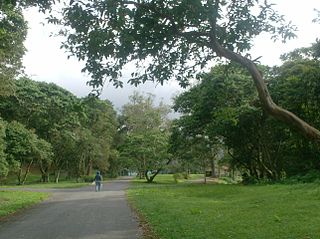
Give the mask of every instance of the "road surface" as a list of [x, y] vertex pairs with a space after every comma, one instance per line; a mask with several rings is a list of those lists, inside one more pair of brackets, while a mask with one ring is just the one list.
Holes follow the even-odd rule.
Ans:
[[138, 239], [142, 234], [138, 226], [137, 220], [127, 204], [125, 193], [129, 180], [127, 179], [119, 179], [104, 184], [101, 192], [95, 192], [93, 186], [76, 189], [52, 190], [52, 197], [48, 200], [20, 214], [11, 217], [6, 221], [0, 223], [0, 239]]

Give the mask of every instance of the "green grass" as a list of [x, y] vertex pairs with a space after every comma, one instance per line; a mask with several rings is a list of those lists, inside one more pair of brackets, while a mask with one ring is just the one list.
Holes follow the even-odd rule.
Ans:
[[90, 183], [78, 183], [74, 181], [63, 181], [65, 182], [53, 183], [39, 183], [39, 182], [31, 184], [19, 185], [4, 185], [0, 186], [0, 191], [2, 187], [3, 188], [44, 188], [42, 189], [51, 188], [53, 189], [58, 188], [56, 189], [65, 188], [77, 188], [90, 185]]
[[15, 212], [21, 209], [23, 209], [35, 204], [47, 198], [49, 194], [47, 193], [36, 192], [14, 191], [0, 191], [0, 218], [6, 216]]
[[21, 189], [26, 188], [39, 188], [43, 189], [54, 188], [74, 188], [81, 187], [89, 185], [89, 183], [78, 183], [74, 181], [64, 181], [57, 183], [59, 184], [53, 183], [40, 183], [37, 181], [29, 182], [25, 185], [18, 186], [14, 184], [4, 186], [0, 186], [0, 219], [6, 216], [22, 209], [26, 208], [39, 202], [45, 199], [49, 196], [49, 193], [36, 192], [22, 191], [21, 190], [17, 191], [1, 191], [1, 188], [5, 189], [6, 188], [17, 188]]
[[172, 184], [165, 181], [167, 183], [149, 184], [135, 182], [128, 192], [128, 196], [132, 203], [142, 214], [150, 224], [156, 235], [163, 239], [231, 239], [320, 239], [320, 184], [279, 185], [250, 186], [234, 185], [219, 185], [187, 184], [183, 183], [177, 184]]
[[78, 183], [74, 181], [64, 181], [66, 182], [52, 183], [39, 183], [27, 185], [25, 185], [25, 187], [36, 188], [77, 188], [90, 185], [90, 183], [83, 183], [85, 182]]

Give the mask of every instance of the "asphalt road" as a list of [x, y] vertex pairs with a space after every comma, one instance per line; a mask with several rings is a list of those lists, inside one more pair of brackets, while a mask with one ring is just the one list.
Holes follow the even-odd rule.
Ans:
[[109, 182], [104, 184], [101, 192], [94, 192], [94, 186], [77, 189], [56, 190], [52, 190], [53, 196], [48, 200], [36, 206], [10, 218], [6, 221], [0, 223], [0, 239], [138, 239], [141, 235], [137, 220], [128, 205], [126, 200], [125, 191], [128, 185], [128, 179], [122, 179]]

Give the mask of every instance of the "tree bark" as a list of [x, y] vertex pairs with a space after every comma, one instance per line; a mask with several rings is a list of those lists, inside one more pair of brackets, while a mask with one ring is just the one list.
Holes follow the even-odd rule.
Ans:
[[[146, 178], [148, 183], [152, 183], [155, 177], [160, 173], [163, 168], [163, 167], [159, 168], [158, 168], [156, 172], [154, 174], [149, 177], [148, 172], [148, 170], [145, 170], [145, 178]], [[172, 160], [173, 159], [169, 159], [166, 163], [165, 166], [170, 164]]]
[[43, 164], [42, 163], [41, 161], [39, 164], [39, 166], [41, 173], [41, 180], [43, 183], [48, 182], [49, 182], [49, 168], [48, 166], [44, 168]]
[[58, 169], [55, 174], [55, 183], [59, 183], [59, 181], [61, 169]]
[[17, 178], [18, 176], [18, 185], [19, 185], [23, 184], [21, 182], [22, 170], [22, 166], [21, 166], [18, 173]]
[[213, 38], [212, 41], [213, 48], [218, 55], [225, 58], [238, 63], [247, 69], [251, 75], [257, 89], [260, 101], [264, 110], [269, 114], [285, 123], [290, 126], [291, 126], [307, 138], [312, 140], [320, 144], [320, 131], [315, 128], [304, 121], [291, 112], [280, 107], [274, 103], [270, 95], [266, 85], [260, 72], [255, 64], [250, 60], [244, 57], [221, 46], [215, 38]]
[[28, 175], [30, 171], [31, 166], [33, 162], [33, 160], [31, 160], [28, 165], [26, 170], [24, 176], [22, 183], [22, 185], [24, 185], [26, 181]]
[[92, 174], [93, 162], [93, 161], [94, 160], [90, 159], [87, 166], [86, 175], [89, 176]]

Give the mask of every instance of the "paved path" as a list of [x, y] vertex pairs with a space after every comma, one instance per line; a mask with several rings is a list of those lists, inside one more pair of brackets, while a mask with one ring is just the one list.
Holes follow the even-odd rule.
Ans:
[[95, 193], [93, 186], [77, 189], [53, 190], [53, 196], [48, 200], [32, 208], [27, 210], [22, 214], [11, 217], [8, 221], [0, 223], [0, 239], [138, 239], [141, 234], [137, 221], [127, 204], [124, 190], [128, 187], [128, 180], [122, 179], [112, 181], [104, 184], [101, 192]]

